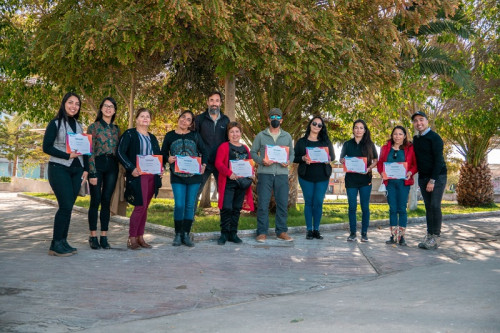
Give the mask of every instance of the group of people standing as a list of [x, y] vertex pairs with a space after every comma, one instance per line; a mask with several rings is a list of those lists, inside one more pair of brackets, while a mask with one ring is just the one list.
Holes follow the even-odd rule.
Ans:
[[[67, 135], [74, 133], [84, 134], [82, 125], [78, 122], [81, 100], [75, 93], [67, 93], [64, 97], [57, 115], [48, 125], [44, 136], [43, 149], [50, 157], [48, 170], [49, 182], [60, 205], [54, 219], [53, 239], [49, 251], [49, 255], [68, 256], [78, 252], [67, 240], [72, 208], [83, 181], [89, 181], [91, 199], [88, 217], [90, 234], [88, 243], [92, 249], [111, 249], [107, 238], [111, 199], [118, 177], [120, 163], [125, 170], [125, 199], [135, 207], [130, 217], [128, 249], [152, 248], [143, 238], [148, 208], [153, 195], [157, 195], [162, 182], [162, 173], [155, 174], [143, 173], [138, 166], [138, 156], [161, 156], [163, 167], [168, 163], [171, 184], [174, 197], [174, 219], [175, 235], [172, 246], [194, 246], [190, 234], [198, 198], [210, 175], [214, 174], [219, 194], [220, 224], [221, 234], [217, 244], [223, 245], [227, 242], [242, 243], [237, 234], [241, 210], [254, 211], [252, 191], [253, 176], [236, 174], [232, 167], [232, 161], [253, 161], [257, 166], [257, 242], [266, 242], [269, 228], [269, 206], [273, 193], [276, 202], [275, 231], [277, 239], [289, 242], [294, 240], [288, 233], [287, 223], [289, 188], [289, 165], [298, 162], [298, 179], [303, 193], [306, 239], [323, 239], [319, 229], [322, 215], [323, 203], [331, 174], [335, 153], [322, 116], [312, 116], [303, 135], [294, 146], [291, 135], [282, 129], [283, 113], [279, 108], [272, 108], [268, 115], [268, 127], [255, 136], [251, 149], [241, 142], [242, 125], [231, 121], [221, 112], [222, 94], [215, 91], [209, 94], [206, 111], [197, 116], [187, 109], [179, 115], [176, 128], [165, 135], [161, 149], [157, 138], [149, 131], [151, 112], [143, 107], [136, 112], [136, 127], [127, 130], [121, 135], [115, 120], [117, 105], [113, 98], [107, 97], [101, 103], [95, 122], [88, 127], [87, 133], [92, 135], [92, 155], [82, 155], [75, 151], [67, 152]], [[419, 183], [426, 208], [427, 234], [418, 247], [429, 249], [438, 248], [441, 224], [441, 201], [446, 182], [446, 169], [441, 138], [429, 128], [426, 114], [420, 111], [411, 116], [417, 133], [413, 144], [409, 142], [405, 127], [397, 126], [393, 129], [391, 137], [381, 149], [379, 158], [366, 123], [360, 119], [353, 123], [353, 138], [343, 144], [339, 162], [344, 163], [346, 158], [358, 157], [366, 159], [365, 172], [346, 172], [345, 182], [348, 204], [350, 233], [347, 240], [356, 241], [356, 216], [358, 192], [362, 214], [361, 241], [368, 242], [369, 203], [372, 186], [372, 171], [375, 167], [382, 173], [385, 162], [406, 162], [406, 179], [385, 179], [390, 210], [390, 239], [385, 243], [406, 245], [405, 234], [407, 219], [406, 206], [414, 175], [419, 171]], [[178, 169], [177, 159], [192, 157], [199, 161], [199, 172], [189, 173]], [[276, 146], [287, 156], [278, 161], [270, 156]], [[325, 154], [319, 162], [310, 154], [314, 148]], [[102, 232], [97, 239], [97, 222], [99, 214]]]

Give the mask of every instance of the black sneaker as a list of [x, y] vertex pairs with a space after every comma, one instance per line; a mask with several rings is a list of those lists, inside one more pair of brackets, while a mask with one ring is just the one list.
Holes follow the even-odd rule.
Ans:
[[347, 239], [347, 241], [356, 241], [356, 233], [351, 232]]
[[306, 235], [306, 239], [310, 240], [314, 238], [313, 233], [313, 231], [312, 230], [308, 230]]
[[384, 243], [389, 244], [396, 244], [395, 239], [394, 241], [394, 236], [392, 235], [389, 240], [388, 240]]
[[362, 233], [361, 238], [361, 242], [369, 242], [369, 240], [366, 233]]
[[319, 231], [320, 230], [314, 230], [313, 233], [313, 237], [316, 239], [321, 239], [319, 240], [323, 239], [323, 235], [322, 237]]
[[227, 240], [227, 233], [223, 232], [222, 231], [219, 240], [218, 238], [217, 244], [220, 245], [225, 245], [225, 244]]

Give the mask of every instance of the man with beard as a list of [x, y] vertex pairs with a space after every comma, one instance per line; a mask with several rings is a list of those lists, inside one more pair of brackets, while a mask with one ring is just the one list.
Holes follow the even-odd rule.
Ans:
[[[283, 121], [283, 115], [281, 110], [277, 108], [272, 108], [269, 113], [268, 121], [270, 126], [256, 135], [251, 150], [251, 155], [253, 159], [258, 165], [257, 173], [258, 175], [257, 190], [258, 198], [257, 221], [257, 234], [256, 241], [263, 243], [266, 241], [269, 225], [269, 206], [273, 191], [276, 202], [275, 231], [277, 239], [290, 242], [294, 240], [287, 233], [287, 221], [289, 189], [288, 176], [288, 165], [294, 161], [294, 153], [292, 139], [291, 135], [280, 127]], [[286, 159], [286, 151], [289, 155]]]
[[222, 94], [218, 91], [212, 91], [208, 98], [206, 111], [195, 117], [195, 131], [199, 133], [203, 140], [207, 151], [209, 155], [208, 160], [197, 195], [195, 210], [198, 205], [198, 199], [203, 190], [205, 184], [211, 175], [212, 173], [214, 175], [216, 187], [217, 186], [218, 176], [218, 172], [215, 166], [215, 158], [218, 147], [224, 142], [228, 141], [227, 130], [227, 126], [230, 121], [228, 117], [222, 113], [220, 109], [222, 102]]

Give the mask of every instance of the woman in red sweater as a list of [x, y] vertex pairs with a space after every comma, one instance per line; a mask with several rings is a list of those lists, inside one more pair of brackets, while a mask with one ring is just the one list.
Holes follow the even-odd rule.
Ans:
[[254, 211], [254, 206], [251, 186], [253, 179], [252, 177], [244, 176], [230, 166], [234, 163], [240, 163], [244, 160], [250, 160], [250, 152], [248, 147], [240, 142], [242, 130], [241, 124], [234, 122], [230, 122], [227, 127], [229, 142], [222, 143], [219, 147], [216, 155], [215, 166], [219, 172], [218, 183], [218, 187], [219, 195], [218, 204], [220, 211], [220, 217], [221, 235], [218, 241], [218, 245], [223, 245], [228, 241], [241, 244], [242, 240], [237, 236], [238, 225], [240, 213], [242, 209], [250, 211]]
[[[417, 171], [417, 166], [413, 147], [412, 143], [408, 141], [406, 129], [401, 126], [397, 126], [392, 130], [391, 137], [381, 149], [377, 167], [379, 173], [383, 176], [387, 191], [387, 198], [389, 206], [391, 238], [385, 243], [390, 244], [399, 244], [405, 246], [406, 242], [404, 237], [407, 224], [407, 205], [410, 186], [414, 184], [413, 176]], [[404, 165], [404, 171], [399, 177], [388, 170], [396, 170]]]

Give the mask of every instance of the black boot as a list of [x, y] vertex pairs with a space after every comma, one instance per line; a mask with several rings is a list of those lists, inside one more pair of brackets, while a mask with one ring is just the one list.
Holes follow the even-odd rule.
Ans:
[[89, 242], [90, 248], [95, 250], [100, 249], [100, 246], [98, 240], [96, 236], [90, 236], [89, 238]]
[[220, 245], [225, 245], [225, 244], [228, 239], [227, 240], [228, 236], [228, 233], [226, 232], [221, 232], [220, 238], [218, 239], [217, 244]]
[[189, 247], [194, 247], [194, 243], [192, 242], [188, 233], [184, 232], [181, 235], [181, 243]]
[[229, 234], [228, 241], [238, 244], [243, 242], [242, 241], [237, 235], [237, 231], [231, 231]]
[[101, 248], [106, 249], [111, 249], [111, 247], [109, 243], [108, 244], [107, 236], [100, 236], [100, 240], [99, 243], [101, 247]]
[[74, 254], [78, 253], [77, 252], [77, 248], [72, 247], [67, 241], [67, 239], [63, 239], [61, 240], [66, 247], [68, 249]]
[[65, 256], [69, 256], [73, 255], [72, 251], [66, 247], [62, 241], [63, 240], [57, 241], [52, 240], [50, 248], [48, 254], [52, 256], [60, 256], [64, 257]]
[[322, 237], [319, 231], [320, 230], [314, 230], [313, 233], [313, 237], [316, 239], [321, 239], [319, 240], [323, 239], [323, 235]]
[[386, 241], [386, 244], [396, 244], [395, 240], [394, 239], [394, 235], [391, 235], [390, 239]]
[[312, 230], [308, 230], [306, 235], [306, 239], [310, 240], [314, 238], [313, 233], [313, 231]]
[[181, 233], [179, 232], [178, 231], [175, 235], [172, 245], [175, 246], [180, 246], [182, 244], [181, 237]]

